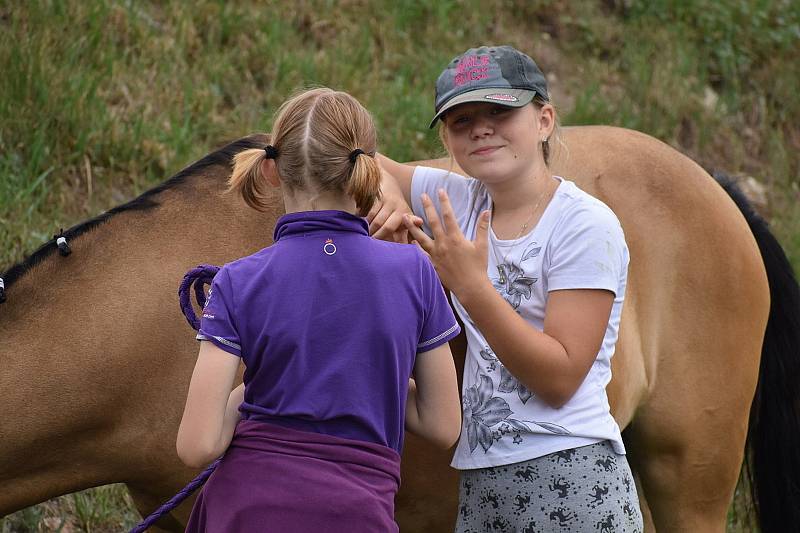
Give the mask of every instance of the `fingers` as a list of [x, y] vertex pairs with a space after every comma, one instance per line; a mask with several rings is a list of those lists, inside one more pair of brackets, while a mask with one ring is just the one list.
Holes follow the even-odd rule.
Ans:
[[408, 230], [409, 238], [417, 242], [422, 248], [426, 252], [430, 254], [434, 248], [434, 239], [431, 239], [421, 228], [417, 226], [409, 215], [404, 215], [403, 221], [407, 230]]
[[428, 224], [431, 229], [434, 239], [440, 238], [444, 238], [445, 232], [435, 207], [432, 201], [428, 195], [423, 193], [421, 199], [428, 222]]
[[[394, 210], [394, 209], [382, 201], [380, 207], [373, 215], [374, 206], [367, 215], [367, 219], [369, 223], [369, 233], [376, 236], [376, 238], [382, 238], [374, 234], [378, 231], [384, 229]], [[387, 230], [388, 234], [397, 229], [400, 223], [398, 220], [396, 226]], [[373, 218], [369, 218], [371, 214]]]
[[410, 244], [412, 244], [416, 245], [425, 256], [433, 263], [433, 260], [431, 254], [426, 251], [419, 243], [418, 241], [414, 240], [412, 240]]
[[490, 210], [484, 210], [479, 217], [474, 242], [477, 249], [485, 254], [488, 250], [488, 230], [490, 222]]
[[391, 240], [392, 235], [398, 230], [399, 223], [391, 224], [392, 217], [390, 216], [385, 221], [379, 224], [370, 224], [370, 233], [374, 238], [382, 240]]
[[[397, 211], [393, 211], [377, 230], [371, 235], [375, 238], [383, 240], [389, 240], [395, 242], [407, 243], [407, 231], [404, 225], [403, 219], [404, 213]], [[422, 218], [412, 215], [411, 220], [416, 226], [421, 227], [423, 223]], [[380, 219], [382, 215], [378, 215], [376, 221]]]
[[[376, 200], [373, 204], [371, 208], [365, 217], [368, 223], [371, 224], [375, 217], [379, 212], [383, 208], [384, 202], [380, 200]], [[372, 232], [371, 226], [369, 231]]]
[[410, 219], [414, 225], [420, 228], [422, 228], [424, 222], [422, 218], [418, 216], [411, 214], [409, 215], [408, 215]]
[[446, 233], [453, 234], [458, 231], [460, 231], [453, 209], [448, 196], [444, 189], [438, 189], [438, 197], [440, 202], [441, 208], [443, 225]]
[[408, 237], [408, 230], [403, 226], [402, 228], [394, 232], [393, 233], [393, 242], [405, 244], [409, 244]]

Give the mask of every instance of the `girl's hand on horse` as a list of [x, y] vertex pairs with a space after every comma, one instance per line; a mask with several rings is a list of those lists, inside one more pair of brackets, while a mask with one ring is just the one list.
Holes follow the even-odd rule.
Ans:
[[461, 299], [471, 291], [475, 291], [491, 287], [486, 271], [488, 260], [488, 241], [489, 211], [485, 211], [480, 214], [475, 240], [469, 241], [460, 230], [448, 196], [442, 188], [438, 192], [442, 214], [440, 218], [432, 201], [425, 193], [420, 197], [434, 238], [424, 233], [408, 216], [404, 216], [404, 222], [411, 236], [429, 256], [443, 284], [456, 294]]
[[372, 236], [378, 239], [402, 243], [408, 243], [408, 231], [403, 223], [403, 215], [409, 215], [417, 226], [421, 227], [423, 222], [421, 218], [414, 215], [409, 207], [399, 186], [394, 178], [382, 169], [383, 179], [381, 189], [381, 198], [376, 201], [366, 217], [369, 224], [369, 231]]

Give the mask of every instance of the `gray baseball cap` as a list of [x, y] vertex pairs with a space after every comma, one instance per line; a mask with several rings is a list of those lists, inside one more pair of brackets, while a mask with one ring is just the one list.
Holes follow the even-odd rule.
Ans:
[[477, 48], [472, 48], [454, 58], [440, 75], [436, 83], [435, 114], [429, 126], [432, 129], [436, 122], [446, 111], [459, 104], [470, 102], [481, 102], [494, 103], [511, 107], [522, 107], [530, 103], [537, 94], [545, 101], [549, 101], [546, 79], [536, 63], [527, 55], [510, 46], [484, 46]]

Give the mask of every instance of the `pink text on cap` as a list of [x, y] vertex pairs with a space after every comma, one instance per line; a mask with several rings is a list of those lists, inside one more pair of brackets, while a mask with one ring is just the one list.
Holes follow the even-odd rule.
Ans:
[[454, 77], [454, 82], [456, 86], [461, 86], [471, 81], [475, 81], [488, 78], [488, 73], [489, 55], [474, 55], [464, 57], [459, 63], [456, 68], [456, 73]]

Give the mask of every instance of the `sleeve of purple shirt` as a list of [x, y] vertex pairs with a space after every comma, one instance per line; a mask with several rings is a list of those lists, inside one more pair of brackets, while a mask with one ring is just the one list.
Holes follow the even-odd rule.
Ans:
[[210, 341], [221, 349], [241, 358], [241, 341], [234, 322], [234, 310], [232, 297], [233, 293], [230, 278], [226, 269], [222, 268], [213, 279], [201, 319], [200, 328], [196, 337], [199, 340]]
[[426, 304], [423, 326], [417, 347], [417, 353], [429, 351], [447, 342], [458, 335], [461, 329], [457, 322], [447, 299], [440, 281], [430, 260], [423, 254], [419, 252], [421, 264], [421, 276], [422, 288]]

